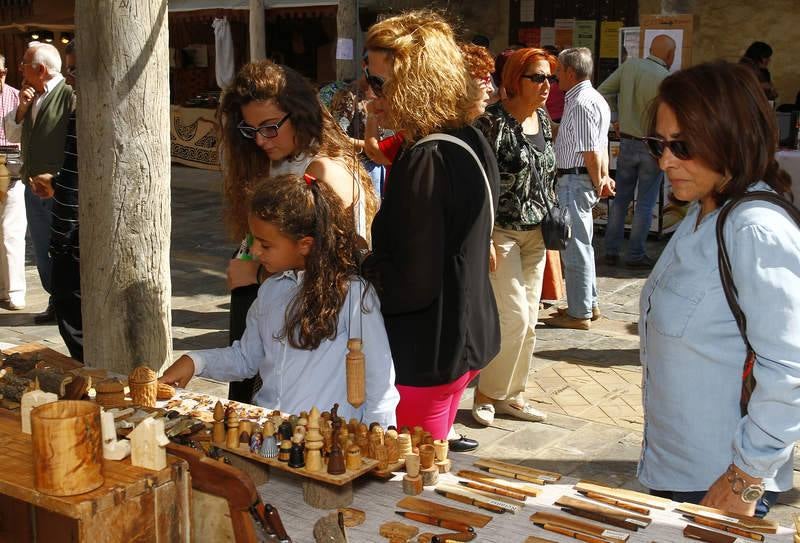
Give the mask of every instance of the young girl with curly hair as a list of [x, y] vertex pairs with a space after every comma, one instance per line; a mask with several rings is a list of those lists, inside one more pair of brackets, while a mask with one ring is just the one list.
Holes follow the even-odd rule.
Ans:
[[[368, 229], [377, 206], [377, 200], [369, 177], [354, 153], [351, 143], [319, 100], [315, 89], [302, 75], [292, 69], [266, 60], [246, 64], [224, 93], [218, 114], [222, 131], [221, 145], [223, 162], [226, 224], [230, 235], [237, 243], [244, 239], [240, 253], [245, 253], [244, 258], [233, 258], [228, 265], [228, 285], [231, 290], [230, 342], [239, 339], [244, 330], [246, 313], [256, 296], [258, 285], [265, 277], [264, 269], [246, 253], [250, 242], [246, 205], [256, 184], [267, 177], [287, 173], [301, 175], [308, 173], [322, 180], [340, 197], [350, 214], [358, 235], [365, 240], [369, 240]], [[230, 398], [250, 403], [253, 392], [259, 385], [248, 380], [241, 383], [231, 383]]]
[[[394, 384], [395, 372], [377, 296], [374, 290], [357, 275], [357, 238], [351, 217], [338, 196], [329, 185], [309, 175], [288, 174], [270, 178], [258, 186], [251, 200], [247, 226], [254, 239], [252, 254], [271, 275], [259, 288], [258, 297], [247, 314], [247, 326], [241, 339], [229, 347], [192, 352], [179, 358], [163, 375], [162, 381], [184, 387], [194, 374], [224, 381], [241, 379], [258, 373], [264, 384], [254, 397], [254, 404], [295, 414], [315, 406], [327, 408], [338, 402], [341, 416], [386, 426], [395, 424], [395, 410], [399, 396]], [[366, 401], [358, 409], [348, 403], [345, 368], [348, 339], [352, 336], [362, 338], [366, 364]]]

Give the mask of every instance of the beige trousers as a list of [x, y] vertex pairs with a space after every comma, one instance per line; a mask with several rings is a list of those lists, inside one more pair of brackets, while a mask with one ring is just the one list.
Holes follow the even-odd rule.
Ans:
[[546, 250], [540, 228], [527, 231], [509, 230], [495, 227], [493, 237], [497, 258], [497, 269], [490, 277], [499, 313], [501, 336], [501, 348], [499, 353], [480, 373], [478, 388], [483, 394], [495, 400], [517, 400], [525, 390], [535, 345], [535, 327], [537, 320], [546, 258]]

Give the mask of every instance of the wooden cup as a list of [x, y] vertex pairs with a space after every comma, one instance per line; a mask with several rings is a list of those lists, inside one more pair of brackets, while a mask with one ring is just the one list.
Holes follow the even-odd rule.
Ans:
[[441, 461], [447, 460], [449, 449], [449, 442], [446, 440], [435, 440], [433, 444], [435, 452], [435, 456], [436, 460]]
[[56, 496], [69, 496], [86, 493], [97, 488], [103, 484], [102, 465], [103, 460], [100, 409], [94, 402], [82, 401], [58, 401], [37, 407], [31, 412], [32, 452], [34, 471], [34, 481], [36, 489], [44, 494]]
[[415, 477], [419, 475], [420, 467], [420, 458], [418, 454], [410, 453], [405, 456], [405, 468], [408, 475], [412, 477]]
[[435, 451], [433, 445], [425, 444], [419, 445], [419, 450], [420, 462], [422, 469], [426, 469], [432, 467], [434, 462], [435, 455]]

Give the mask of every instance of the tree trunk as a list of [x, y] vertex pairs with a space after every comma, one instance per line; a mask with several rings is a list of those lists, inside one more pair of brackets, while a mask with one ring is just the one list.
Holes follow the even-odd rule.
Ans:
[[81, 281], [85, 360], [88, 365], [110, 369], [126, 374], [136, 365], [146, 364], [157, 370], [172, 358], [170, 301], [171, 295], [169, 254], [171, 226], [167, 0], [76, 0], [78, 82], [78, 120], [81, 244]]
[[358, 17], [357, 4], [356, 0], [339, 0], [337, 11], [337, 39], [350, 39], [353, 43], [353, 59], [339, 59], [338, 48], [337, 49], [336, 72], [337, 80], [349, 80], [357, 77], [356, 66], [360, 66], [360, 49], [356, 49], [358, 40]]
[[249, 20], [250, 60], [252, 62], [266, 58], [266, 41], [265, 10], [263, 0], [250, 0]]

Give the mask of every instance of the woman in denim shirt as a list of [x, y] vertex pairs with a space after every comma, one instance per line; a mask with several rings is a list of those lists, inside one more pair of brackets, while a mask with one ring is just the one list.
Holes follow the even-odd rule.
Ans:
[[641, 294], [639, 327], [644, 381], [645, 430], [638, 477], [655, 494], [681, 501], [690, 501], [741, 514], [764, 516], [779, 492], [792, 488], [793, 443], [800, 438], [800, 256], [800, 230], [784, 210], [764, 201], [747, 202], [736, 208], [725, 221], [724, 231], [738, 302], [746, 317], [747, 337], [757, 355], [754, 372], [757, 382], [744, 417], [740, 413], [741, 380], [746, 348], [724, 294], [717, 263], [718, 249], [715, 230], [720, 208], [753, 189], [788, 193], [791, 181], [774, 160], [777, 132], [772, 112], [755, 78], [746, 68], [723, 62], [700, 65], [675, 73], [663, 81], [653, 107], [654, 116], [646, 143], [671, 181], [674, 195], [694, 204], [658, 260]]
[[492, 239], [491, 281], [500, 315], [502, 344], [500, 352], [481, 373], [472, 410], [474, 419], [484, 425], [491, 425], [496, 412], [531, 421], [542, 421], [546, 416], [523, 398], [535, 344], [535, 333], [546, 258], [546, 251], [540, 226], [548, 204], [552, 205], [556, 198], [553, 189], [556, 167], [551, 125], [545, 107], [557, 60], [543, 49], [529, 48], [515, 51], [503, 65], [502, 80], [506, 97], [486, 109], [486, 114], [475, 122], [494, 149], [500, 172], [500, 196]]

